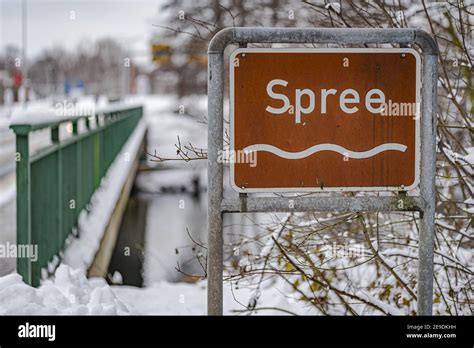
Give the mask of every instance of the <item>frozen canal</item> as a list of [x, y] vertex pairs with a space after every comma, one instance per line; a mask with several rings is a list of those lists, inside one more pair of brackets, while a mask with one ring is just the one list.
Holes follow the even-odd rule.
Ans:
[[[205, 273], [207, 234], [207, 209], [206, 174], [204, 170], [189, 170], [183, 168], [143, 172], [138, 175], [126, 212], [109, 271], [112, 276], [116, 270], [122, 274], [124, 284], [138, 286], [150, 286], [158, 281], [179, 282], [195, 282]], [[258, 229], [252, 223], [269, 217], [262, 214], [225, 214], [224, 219], [224, 233], [226, 243], [255, 235]], [[130, 256], [123, 254], [130, 247]], [[232, 257], [231, 251], [227, 250], [227, 258]], [[178, 184], [175, 178], [181, 178]], [[196, 185], [198, 191], [193, 191]]]
[[[142, 173], [138, 177], [127, 207], [114, 254], [109, 269], [110, 274], [119, 271], [122, 275], [124, 285], [146, 286], [161, 280], [172, 282], [181, 281], [193, 281], [193, 275], [203, 275], [203, 270], [197, 258], [202, 250], [196, 243], [202, 244], [206, 239], [206, 211], [205, 192], [200, 192], [196, 194], [181, 192], [182, 186], [176, 186], [177, 192], [161, 192], [145, 191], [147, 187], [153, 186], [160, 190], [160, 178], [172, 174], [165, 170]], [[182, 174], [182, 171], [169, 170], [175, 174]], [[130, 247], [130, 256], [126, 256], [126, 249]], [[144, 181], [148, 182], [146, 187], [142, 186]], [[168, 190], [172, 189], [167, 185]]]

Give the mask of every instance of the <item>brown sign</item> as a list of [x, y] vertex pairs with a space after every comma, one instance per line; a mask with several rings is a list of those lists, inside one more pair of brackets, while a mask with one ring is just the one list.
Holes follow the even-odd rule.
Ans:
[[230, 64], [231, 112], [231, 146], [230, 150], [231, 182], [234, 189], [240, 192], [265, 192], [345, 190], [359, 191], [376, 190], [407, 190], [417, 186], [419, 173], [419, 80], [420, 58], [414, 49], [239, 49], [232, 54]]

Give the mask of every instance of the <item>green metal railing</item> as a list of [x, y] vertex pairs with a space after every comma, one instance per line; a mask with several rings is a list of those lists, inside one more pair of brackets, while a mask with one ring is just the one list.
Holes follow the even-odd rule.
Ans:
[[[89, 203], [93, 194], [100, 184], [101, 180], [142, 117], [143, 107], [132, 107], [111, 109], [88, 116], [61, 117], [59, 121], [38, 124], [25, 122], [10, 125], [16, 135], [17, 158], [16, 167], [17, 195], [17, 245], [37, 246], [38, 255], [36, 262], [28, 258], [17, 257], [17, 271], [27, 283], [36, 287], [40, 284], [42, 268], [46, 268], [49, 262], [63, 249], [65, 240], [77, 227], [79, 216]], [[32, 154], [30, 152], [30, 133], [41, 129], [50, 129], [52, 144]], [[60, 130], [67, 122], [72, 126], [72, 135], [64, 139], [60, 139]]]

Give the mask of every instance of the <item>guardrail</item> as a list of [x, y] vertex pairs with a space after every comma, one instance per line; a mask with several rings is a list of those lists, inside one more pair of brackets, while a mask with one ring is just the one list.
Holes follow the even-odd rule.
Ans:
[[[42, 117], [36, 122], [30, 122], [27, 117], [13, 122], [10, 127], [16, 135], [17, 235], [17, 247], [37, 246], [37, 261], [27, 257], [17, 257], [17, 271], [29, 285], [36, 286], [40, 284], [42, 269], [47, 267], [54, 257], [60, 253], [68, 236], [77, 229], [80, 212], [87, 208], [94, 191], [100, 186], [101, 180], [142, 117], [144, 109], [140, 106], [109, 108], [96, 112], [92, 115], [72, 116], [63, 117], [52, 114], [47, 117]], [[34, 153], [30, 153], [29, 138], [31, 133], [43, 129], [50, 129], [52, 144]], [[35, 120], [33, 112], [30, 117]], [[70, 135], [63, 138], [63, 134]]]

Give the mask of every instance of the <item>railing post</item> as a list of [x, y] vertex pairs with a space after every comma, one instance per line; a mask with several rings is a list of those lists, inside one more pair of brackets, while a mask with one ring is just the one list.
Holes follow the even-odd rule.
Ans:
[[78, 121], [73, 121], [72, 124], [72, 129], [73, 135], [77, 135], [78, 133]]
[[[25, 245], [31, 247], [32, 242], [31, 233], [31, 190], [30, 171], [29, 148], [29, 136], [28, 131], [20, 132], [14, 128], [16, 135], [16, 152], [15, 156], [16, 162], [16, 176], [17, 198], [16, 204], [17, 206], [17, 245]], [[23, 278], [24, 282], [33, 285], [32, 266], [32, 262], [30, 258], [23, 258], [17, 257], [17, 271]]]
[[[76, 172], [76, 196], [74, 220], [77, 222], [78, 221], [79, 213], [83, 207], [82, 204], [83, 195], [81, 190], [82, 190], [82, 151], [82, 141], [83, 140], [79, 139], [76, 144], [77, 171]], [[79, 136], [78, 124], [78, 120], [73, 123], [73, 136]]]
[[[56, 254], [62, 249], [63, 231], [63, 196], [62, 191], [63, 186], [62, 171], [62, 150], [60, 146], [58, 146], [57, 157], [57, 169], [56, 167], [58, 177], [57, 184], [58, 211], [56, 212], [57, 222], [57, 239], [56, 243], [57, 249]], [[60, 137], [59, 133], [60, 129], [58, 124], [58, 126], [51, 129], [51, 140], [55, 145], [59, 145], [60, 141]]]
[[101, 172], [101, 157], [103, 157], [101, 153], [101, 135], [102, 131], [100, 123], [100, 119], [99, 115], [95, 115], [96, 129], [98, 132], [93, 136], [92, 141], [93, 176], [93, 188], [92, 193], [98, 188], [100, 184]]

